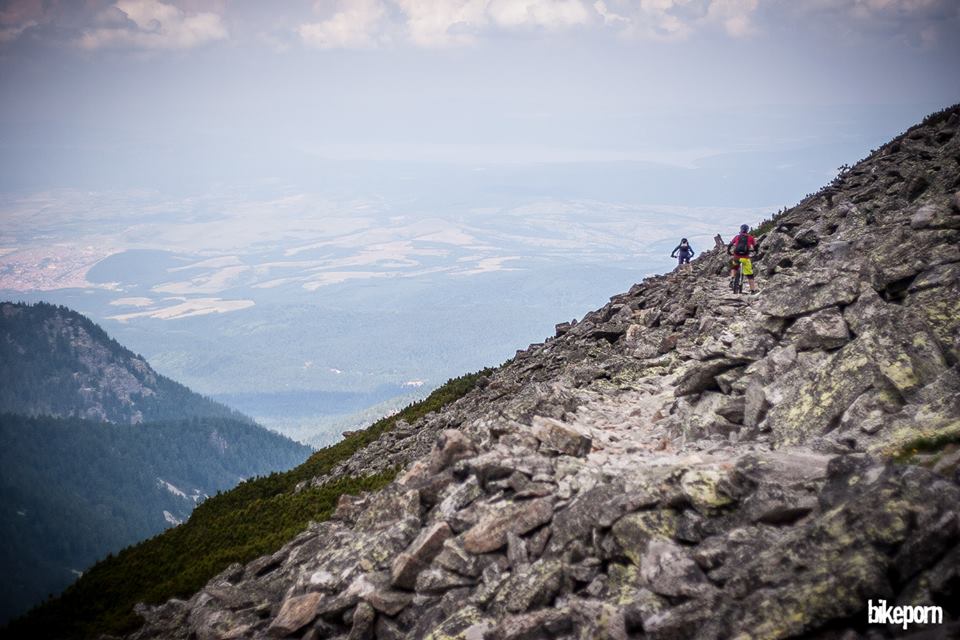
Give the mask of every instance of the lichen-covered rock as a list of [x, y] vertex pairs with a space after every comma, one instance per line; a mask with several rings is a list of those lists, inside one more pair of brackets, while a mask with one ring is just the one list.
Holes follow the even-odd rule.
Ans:
[[521, 613], [551, 604], [562, 586], [563, 566], [559, 560], [541, 560], [513, 571], [501, 587], [491, 605], [491, 611], [507, 611], [513, 613]]
[[612, 528], [612, 535], [623, 554], [639, 566], [648, 544], [651, 539], [657, 537], [668, 539], [675, 537], [680, 525], [680, 519], [676, 511], [669, 509], [659, 509], [655, 510], [636, 513], [625, 516], [616, 522]]
[[697, 510], [709, 513], [733, 503], [734, 499], [730, 494], [729, 490], [725, 490], [726, 474], [715, 468], [695, 468], [687, 471], [681, 477], [680, 484], [683, 494]]

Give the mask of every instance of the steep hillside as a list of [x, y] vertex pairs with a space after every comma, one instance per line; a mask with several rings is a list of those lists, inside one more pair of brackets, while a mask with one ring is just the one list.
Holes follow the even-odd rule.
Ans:
[[[295, 485], [293, 497], [403, 466], [403, 474], [381, 491], [341, 497], [331, 519], [310, 524], [278, 551], [226, 569], [187, 599], [139, 609], [146, 623], [132, 638], [604, 638], [839, 638], [900, 636], [902, 627], [868, 624], [867, 601], [943, 606], [944, 622], [933, 637], [960, 636], [960, 364], [960, 105], [933, 116], [842, 174], [834, 184], [765, 224], [759, 297], [729, 294], [724, 254], [708, 251], [688, 269], [646, 280], [578, 322], [558, 325], [556, 336], [523, 351], [457, 401], [398, 430], [380, 430], [350, 457], [314, 470], [312, 480]], [[50, 618], [52, 635], [67, 635], [67, 620]]]
[[32, 305], [2, 301], [0, 305], [0, 412], [28, 415], [45, 415], [132, 424], [155, 420], [173, 420], [190, 417], [217, 416], [249, 421], [244, 415], [192, 392], [184, 386], [156, 373], [145, 360], [114, 341], [97, 325], [82, 315], [64, 307], [41, 303]]

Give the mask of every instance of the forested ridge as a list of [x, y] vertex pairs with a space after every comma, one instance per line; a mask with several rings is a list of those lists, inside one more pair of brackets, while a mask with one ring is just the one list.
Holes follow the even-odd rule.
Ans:
[[59, 305], [4, 302], [0, 304], [0, 412], [85, 418], [120, 423], [135, 423], [205, 416], [221, 416], [249, 422], [249, 418], [230, 408], [193, 392], [185, 386], [155, 372], [144, 359], [110, 338], [102, 328], [81, 314]]
[[0, 306], [0, 533], [5, 544], [0, 548], [0, 570], [6, 578], [0, 586], [0, 623], [61, 591], [97, 560], [186, 520], [197, 503], [248, 478], [292, 468], [308, 457], [310, 448], [261, 427], [243, 414], [202, 396], [154, 371], [146, 361], [110, 338], [102, 328], [80, 314], [63, 306], [2, 302]]
[[395, 476], [396, 468], [365, 476], [340, 478], [322, 486], [310, 486], [309, 481], [330, 471], [364, 447], [403, 424], [413, 422], [454, 402], [486, 379], [491, 369], [449, 380], [422, 401], [414, 403], [393, 416], [383, 418], [366, 429], [349, 434], [342, 441], [313, 453], [303, 464], [289, 471], [250, 479], [201, 503], [185, 523], [100, 561], [59, 597], [48, 601], [4, 629], [5, 636], [23, 638], [68, 638], [95, 637], [102, 633], [121, 633], [137, 627], [141, 621], [132, 608], [138, 602], [159, 603], [170, 597], [188, 596], [213, 576], [237, 562], [244, 562], [274, 550], [306, 527], [309, 522], [328, 519], [341, 495], [373, 490], [387, 485]]
[[0, 513], [0, 534], [5, 543], [0, 549], [0, 568], [7, 577], [1, 588], [6, 616], [71, 583], [78, 573], [108, 553], [156, 534], [177, 521], [186, 520], [195, 505], [212, 493], [230, 488], [248, 477], [294, 466], [306, 456], [309, 449], [254, 425], [225, 418], [204, 417], [181, 421], [149, 423], [135, 427], [79, 420], [1, 414], [0, 419], [0, 491], [4, 508]]

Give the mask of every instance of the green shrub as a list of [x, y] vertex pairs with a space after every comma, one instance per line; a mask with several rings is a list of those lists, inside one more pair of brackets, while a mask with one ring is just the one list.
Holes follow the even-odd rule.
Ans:
[[947, 431], [947, 432], [930, 435], [920, 436], [903, 444], [900, 448], [890, 453], [890, 458], [897, 462], [904, 463], [912, 463], [918, 454], [935, 454], [941, 452], [948, 444], [960, 444], [960, 435], [955, 431]]

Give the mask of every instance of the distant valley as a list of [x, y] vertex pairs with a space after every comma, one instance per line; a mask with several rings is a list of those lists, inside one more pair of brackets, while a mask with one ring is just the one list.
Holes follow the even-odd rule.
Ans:
[[[587, 200], [523, 199], [510, 206], [452, 205], [442, 218], [415, 212], [439, 205], [366, 199], [328, 200], [277, 190], [252, 203], [231, 195], [212, 201], [164, 201], [155, 194], [48, 194], [42, 203], [48, 216], [28, 215], [35, 202], [12, 203], [15, 243], [0, 255], [0, 295], [15, 299], [63, 303], [94, 318], [120, 340], [148, 358], [158, 371], [239, 407], [269, 427], [313, 446], [331, 443], [339, 433], [396, 410], [456, 374], [508, 360], [517, 345], [534, 342], [549, 334], [558, 317], [577, 317], [649, 273], [670, 268], [669, 253], [680, 236], [688, 236], [697, 249], [710, 247], [714, 233], [763, 215], [762, 209], [641, 207]], [[79, 237], [55, 223], [79, 206], [91, 212]], [[160, 222], [156, 211], [178, 210], [175, 224]]]

